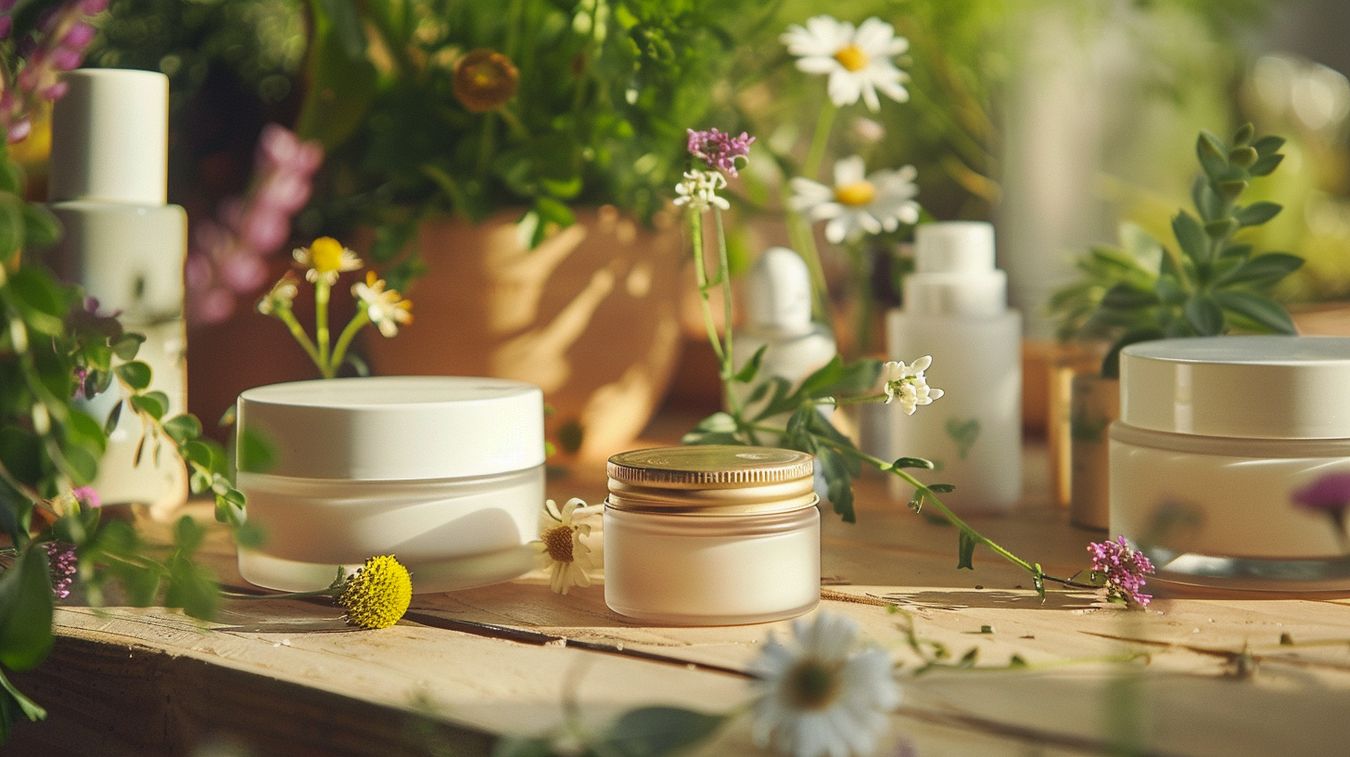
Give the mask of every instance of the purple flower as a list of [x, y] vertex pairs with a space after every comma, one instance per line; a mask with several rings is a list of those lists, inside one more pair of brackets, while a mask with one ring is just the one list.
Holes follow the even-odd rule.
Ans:
[[69, 596], [71, 587], [78, 569], [78, 561], [74, 545], [62, 542], [47, 542], [42, 545], [46, 550], [49, 560], [49, 570], [53, 594], [58, 599], [64, 599]]
[[101, 497], [95, 488], [91, 486], [76, 487], [72, 491], [72, 496], [79, 502], [81, 506], [86, 508], [97, 509], [102, 506]]
[[1323, 475], [1307, 486], [1294, 492], [1291, 499], [1295, 505], [1309, 512], [1323, 514], [1330, 520], [1343, 547], [1350, 549], [1350, 542], [1345, 531], [1345, 514], [1350, 505], [1350, 472], [1334, 472]]
[[725, 172], [733, 177], [738, 176], [736, 158], [748, 159], [749, 147], [756, 139], [744, 132], [735, 137], [714, 127], [703, 131], [687, 130], [688, 136], [687, 148], [690, 155], [706, 162], [708, 166]]
[[1144, 554], [1130, 547], [1123, 536], [1118, 536], [1114, 541], [1092, 542], [1086, 548], [1092, 556], [1091, 571], [1094, 577], [1103, 580], [1109, 599], [1118, 599], [1140, 607], [1147, 607], [1153, 596], [1143, 592], [1147, 577], [1155, 572], [1154, 566]]
[[[20, 141], [31, 133], [31, 115], [40, 100], [55, 100], [64, 95], [68, 87], [58, 79], [61, 72], [78, 68], [95, 33], [85, 19], [102, 11], [107, 5], [106, 0], [72, 0], [44, 12], [39, 18], [37, 30], [18, 41], [19, 62], [15, 67], [17, 75], [12, 82], [0, 75], [0, 91], [17, 95], [0, 99], [0, 122], [10, 143]], [[8, 37], [13, 29], [12, 4], [6, 0], [0, 7], [0, 38]]]

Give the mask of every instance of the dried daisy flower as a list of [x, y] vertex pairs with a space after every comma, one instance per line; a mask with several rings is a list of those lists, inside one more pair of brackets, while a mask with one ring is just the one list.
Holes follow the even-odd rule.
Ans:
[[454, 69], [452, 89], [455, 96], [469, 111], [480, 113], [494, 111], [505, 105], [516, 93], [519, 81], [519, 71], [507, 55], [490, 49], [475, 49], [459, 60]]
[[373, 629], [385, 628], [396, 624], [406, 612], [411, 602], [412, 586], [410, 573], [392, 554], [369, 557], [361, 568], [346, 578], [340, 593], [336, 597], [337, 604], [346, 610], [346, 620], [349, 625], [362, 628]]
[[591, 513], [577, 511], [587, 507], [587, 502], [578, 498], [571, 498], [560, 509], [554, 500], [546, 500], [543, 512], [547, 520], [547, 525], [541, 529], [540, 539], [531, 543], [536, 550], [538, 567], [550, 573], [550, 587], [553, 592], [566, 595], [572, 586], [590, 586], [590, 580], [586, 571], [594, 567], [590, 549], [581, 539], [590, 534], [591, 526], [583, 520]]

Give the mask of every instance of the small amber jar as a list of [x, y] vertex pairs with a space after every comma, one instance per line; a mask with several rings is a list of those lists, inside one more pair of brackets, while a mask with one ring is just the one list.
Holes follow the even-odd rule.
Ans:
[[604, 508], [605, 600], [616, 613], [647, 622], [676, 625], [726, 625], [773, 621], [797, 616], [814, 608], [819, 600], [820, 568], [820, 518], [813, 486], [814, 457], [792, 450], [736, 446], [686, 446], [625, 452], [611, 457], [607, 466], [609, 494]]

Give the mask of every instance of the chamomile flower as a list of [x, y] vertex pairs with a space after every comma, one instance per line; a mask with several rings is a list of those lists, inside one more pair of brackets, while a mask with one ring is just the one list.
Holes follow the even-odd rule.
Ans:
[[884, 381], [883, 390], [886, 396], [886, 405], [898, 400], [906, 415], [913, 415], [918, 407], [930, 404], [944, 395], [943, 389], [930, 387], [927, 383], [924, 373], [932, 362], [932, 356], [923, 356], [908, 365], [902, 361], [889, 361], [884, 364]]
[[866, 234], [876, 234], [897, 229], [901, 223], [914, 224], [919, 220], [919, 205], [914, 199], [918, 191], [914, 181], [917, 171], [910, 165], [897, 170], [880, 170], [868, 175], [862, 157], [851, 156], [837, 162], [834, 167], [834, 184], [829, 186], [801, 177], [790, 180], [793, 195], [789, 202], [793, 209], [806, 214], [813, 221], [826, 221], [826, 238], [834, 244], [857, 239]]
[[752, 705], [752, 736], [758, 745], [799, 757], [842, 757], [872, 753], [887, 722], [888, 713], [899, 705], [902, 691], [892, 675], [892, 664], [884, 649], [860, 644], [858, 624], [846, 616], [820, 612], [811, 618], [794, 620], [792, 638], [782, 641], [772, 635], [750, 668], [756, 677], [756, 698]]
[[305, 276], [306, 280], [312, 283], [323, 281], [330, 285], [337, 281], [340, 273], [359, 269], [364, 265], [359, 257], [350, 249], [331, 237], [321, 237], [316, 239], [307, 247], [296, 248], [293, 252], [294, 259], [302, 267], [306, 269]]
[[491, 49], [475, 49], [464, 56], [455, 64], [452, 86], [453, 95], [471, 112], [482, 113], [500, 109], [516, 94], [519, 83], [519, 71], [508, 56]]
[[852, 23], [839, 21], [829, 16], [821, 15], [807, 20], [805, 26], [793, 25], [779, 38], [791, 54], [798, 57], [797, 68], [807, 73], [828, 75], [828, 93], [832, 102], [839, 107], [856, 103], [861, 97], [872, 112], [880, 109], [879, 92], [898, 102], [907, 101], [908, 93], [903, 84], [909, 78], [891, 59], [908, 51], [908, 42], [904, 37], [896, 36], [891, 25], [877, 18], [869, 18], [856, 28]]
[[264, 315], [270, 315], [285, 310], [291, 310], [294, 299], [298, 294], [298, 288], [294, 274], [288, 271], [282, 277], [257, 304], [257, 310]]
[[684, 179], [676, 187], [677, 196], [673, 201], [676, 206], [686, 206], [701, 213], [714, 206], [723, 210], [729, 209], [730, 205], [728, 201], [716, 193], [727, 186], [726, 178], [719, 171], [694, 169], [683, 173]]
[[571, 498], [560, 509], [554, 500], [547, 500], [544, 509], [545, 527], [541, 528], [540, 539], [532, 543], [537, 553], [537, 563], [539, 568], [549, 571], [551, 591], [566, 595], [572, 586], [590, 586], [590, 580], [586, 571], [593, 568], [590, 549], [581, 539], [590, 534], [591, 525], [583, 521], [589, 512], [577, 513], [588, 504], [579, 498]]
[[369, 557], [360, 568], [347, 578], [336, 598], [337, 604], [346, 610], [346, 620], [349, 625], [369, 629], [385, 628], [396, 624], [406, 612], [411, 602], [412, 586], [410, 573], [392, 554]]
[[364, 282], [359, 282], [352, 286], [352, 292], [364, 308], [371, 322], [375, 324], [383, 336], [391, 338], [397, 335], [400, 324], [410, 324], [413, 319], [411, 312], [412, 302], [401, 295], [397, 290], [386, 289], [387, 284], [383, 279], [379, 279], [373, 271], [368, 271]]

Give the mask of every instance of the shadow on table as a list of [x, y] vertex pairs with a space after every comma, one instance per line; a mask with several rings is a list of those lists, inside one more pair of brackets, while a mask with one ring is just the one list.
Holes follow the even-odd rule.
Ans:
[[914, 607], [926, 609], [956, 610], [973, 608], [990, 609], [1023, 609], [1072, 610], [1093, 608], [1100, 598], [1093, 592], [1083, 592], [1047, 591], [1044, 600], [1033, 593], [996, 590], [922, 590], [914, 593], [896, 592], [879, 596], [885, 600], [890, 601], [901, 607]]

